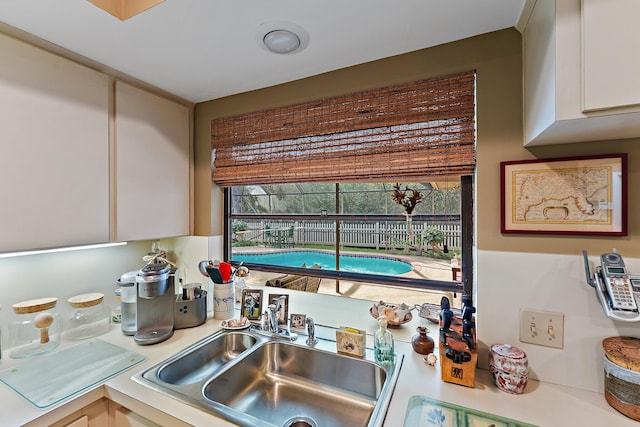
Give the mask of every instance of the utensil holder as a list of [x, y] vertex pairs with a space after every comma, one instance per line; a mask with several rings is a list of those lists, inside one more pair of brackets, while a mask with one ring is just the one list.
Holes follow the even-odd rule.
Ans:
[[207, 291], [202, 291], [198, 297], [190, 300], [183, 300], [179, 295], [174, 305], [174, 329], [181, 329], [195, 327], [204, 324], [207, 319]]
[[214, 305], [213, 310], [215, 319], [226, 320], [234, 317], [235, 304], [234, 287], [233, 281], [226, 283], [216, 283], [213, 285], [214, 291], [214, 299], [213, 297]]

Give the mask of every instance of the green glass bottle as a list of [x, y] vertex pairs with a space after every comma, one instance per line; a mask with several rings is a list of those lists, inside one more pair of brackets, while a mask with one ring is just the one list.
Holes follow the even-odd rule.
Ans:
[[388, 322], [385, 316], [380, 316], [378, 319], [379, 329], [374, 332], [374, 342], [375, 358], [377, 362], [382, 364], [394, 362], [394, 340], [391, 333], [387, 328]]

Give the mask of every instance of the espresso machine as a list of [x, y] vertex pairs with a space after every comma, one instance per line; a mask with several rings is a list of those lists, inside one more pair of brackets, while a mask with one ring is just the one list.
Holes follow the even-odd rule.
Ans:
[[176, 270], [170, 264], [163, 262], [153, 262], [148, 264], [139, 271], [136, 277], [137, 291], [137, 326], [134, 340], [137, 344], [144, 345], [154, 344], [167, 340], [173, 335], [174, 325], [174, 313]]

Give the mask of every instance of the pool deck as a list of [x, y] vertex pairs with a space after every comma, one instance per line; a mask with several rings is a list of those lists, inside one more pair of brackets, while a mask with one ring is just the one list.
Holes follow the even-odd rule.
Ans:
[[[426, 303], [439, 304], [441, 298], [444, 294], [451, 300], [454, 307], [460, 307], [460, 293], [455, 297], [450, 293], [392, 286], [340, 280], [339, 287], [339, 292], [336, 292], [336, 280], [322, 279], [318, 293], [330, 295], [338, 295], [346, 297], [374, 301], [381, 300], [396, 303], [405, 303], [409, 305]], [[346, 251], [342, 254], [351, 254], [367, 256], [381, 255], [413, 263], [414, 270], [402, 276], [439, 280], [452, 280], [451, 261], [435, 259], [422, 256], [399, 254], [374, 254], [370, 252]], [[234, 247], [234, 253], [250, 252], [254, 253], [271, 252], [282, 252], [296, 250], [295, 248], [282, 249], [258, 246], [246, 246], [244, 247]], [[277, 273], [254, 271], [250, 273], [247, 283], [263, 284], [268, 280], [281, 275]], [[301, 248], [297, 250], [314, 250]]]

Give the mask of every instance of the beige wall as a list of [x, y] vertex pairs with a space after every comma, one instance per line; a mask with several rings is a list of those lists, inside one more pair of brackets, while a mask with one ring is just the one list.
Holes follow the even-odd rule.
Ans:
[[[477, 178], [476, 183], [477, 205], [477, 245], [478, 249], [552, 253], [575, 253], [578, 248], [584, 248], [594, 253], [606, 252], [614, 246], [628, 256], [640, 256], [640, 246], [632, 244], [632, 237], [640, 232], [631, 219], [629, 224], [630, 238], [616, 238], [560, 237], [525, 235], [500, 235], [500, 161], [619, 152], [629, 152], [630, 182], [639, 181], [638, 165], [633, 156], [633, 151], [640, 151], [637, 141], [633, 140], [548, 146], [529, 149], [523, 147], [522, 125], [522, 74], [521, 35], [513, 28], [407, 54], [372, 62], [277, 86], [198, 104], [195, 109], [196, 175], [196, 235], [215, 235], [223, 233], [220, 222], [222, 216], [220, 190], [209, 186], [211, 153], [210, 125], [211, 119], [357, 91], [472, 69], [477, 69]], [[630, 194], [629, 213], [637, 212], [640, 199]]]
[[[603, 387], [601, 339], [613, 335], [637, 335], [635, 324], [619, 324], [605, 317], [592, 288], [586, 286], [581, 252], [585, 248], [594, 257], [615, 247], [624, 255], [631, 270], [640, 273], [640, 245], [635, 244], [640, 231], [634, 215], [639, 209], [640, 199], [633, 190], [635, 183], [640, 183], [638, 156], [640, 145], [638, 140], [613, 141], [540, 147], [529, 149], [523, 147], [522, 98], [522, 40], [519, 31], [509, 29], [461, 41], [340, 70], [274, 87], [199, 104], [195, 108], [197, 196], [196, 233], [216, 235], [222, 233], [219, 199], [220, 190], [210, 184], [210, 122], [213, 118], [247, 112], [472, 69], [477, 70], [477, 122], [476, 229], [475, 302], [478, 308], [479, 365], [487, 369], [488, 348], [494, 343], [508, 343], [521, 347], [529, 356], [531, 378], [601, 392]], [[500, 161], [596, 154], [629, 152], [629, 236], [621, 238], [572, 236], [504, 235], [500, 234]], [[519, 342], [520, 307], [564, 313], [565, 317], [564, 350], [552, 349]]]
[[[395, 84], [474, 69], [478, 70], [478, 102], [479, 146], [481, 151], [483, 140], [502, 141], [506, 143], [517, 143], [521, 138], [520, 101], [521, 48], [520, 33], [512, 29], [442, 46], [359, 65], [264, 89], [198, 104], [195, 108], [196, 180], [196, 234], [217, 234], [222, 232], [221, 224], [210, 223], [212, 204], [214, 212], [221, 213], [218, 196], [215, 189], [213, 203], [209, 203], [211, 188], [206, 178], [210, 176], [210, 121], [215, 118], [254, 111]], [[477, 158], [483, 159], [480, 150]]]

